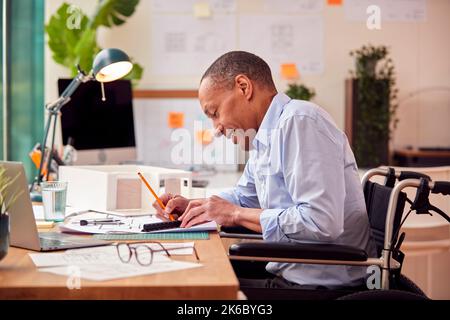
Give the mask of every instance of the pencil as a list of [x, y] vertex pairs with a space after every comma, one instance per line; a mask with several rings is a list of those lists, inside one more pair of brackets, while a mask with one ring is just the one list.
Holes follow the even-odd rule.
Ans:
[[[147, 181], [139, 171], [138, 174], [141, 179], [150, 191], [155, 198], [161, 208], [164, 210], [166, 209], [165, 206], [161, 200], [154, 191], [151, 187]], [[175, 220], [171, 213], [170, 215], [169, 213], [169, 217], [171, 221], [173, 221]]]

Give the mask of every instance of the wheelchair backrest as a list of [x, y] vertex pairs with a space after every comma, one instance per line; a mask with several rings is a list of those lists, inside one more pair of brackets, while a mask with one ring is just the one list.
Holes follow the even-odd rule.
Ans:
[[[386, 221], [389, 201], [393, 188], [369, 181], [367, 181], [364, 186], [364, 193], [366, 205], [370, 226], [372, 237], [375, 242], [377, 251], [377, 256], [380, 257], [384, 246]], [[406, 194], [402, 191], [398, 198], [393, 228], [395, 231], [399, 228], [406, 201]], [[397, 239], [392, 239], [392, 243], [396, 243]], [[394, 232], [392, 237], [396, 237], [395, 232]]]

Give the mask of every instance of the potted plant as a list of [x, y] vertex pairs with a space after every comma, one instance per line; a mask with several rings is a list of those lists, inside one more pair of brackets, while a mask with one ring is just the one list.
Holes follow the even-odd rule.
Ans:
[[6, 173], [6, 169], [2, 166], [0, 166], [0, 261], [6, 256], [9, 246], [9, 217], [8, 212], [9, 208], [13, 205], [22, 192], [14, 191], [10, 190], [12, 185], [18, 177], [18, 175], [13, 178], [8, 177]]
[[[102, 48], [97, 44], [97, 29], [101, 26], [109, 28], [113, 26], [118, 26], [124, 24], [129, 17], [134, 13], [139, 0], [98, 0], [98, 5], [93, 15], [89, 17], [78, 8], [72, 6], [67, 3], [63, 3], [58, 9], [56, 13], [52, 15], [45, 29], [48, 35], [48, 44], [55, 62], [70, 69], [72, 78], [78, 73], [77, 67], [86, 72], [91, 71], [93, 59]], [[142, 77], [143, 69], [138, 63], [133, 62], [133, 69], [125, 79], [131, 80], [135, 86], [138, 81]]]
[[397, 107], [397, 90], [395, 86], [396, 82], [394, 65], [392, 60], [389, 56], [389, 49], [385, 46], [376, 46], [368, 45], [350, 52], [350, 56], [355, 57], [355, 71], [351, 71], [352, 78], [347, 85], [351, 87], [351, 94], [347, 95], [347, 99], [351, 100], [352, 126], [351, 130], [352, 134], [351, 140], [353, 149], [358, 165], [362, 167], [375, 167], [383, 164], [385, 165], [389, 164], [389, 141], [398, 120], [396, 119], [395, 114]]
[[285, 93], [292, 99], [305, 100], [309, 101], [310, 100], [315, 96], [315, 90], [306, 86], [302, 84], [290, 83], [292, 84], [288, 84], [288, 88]]

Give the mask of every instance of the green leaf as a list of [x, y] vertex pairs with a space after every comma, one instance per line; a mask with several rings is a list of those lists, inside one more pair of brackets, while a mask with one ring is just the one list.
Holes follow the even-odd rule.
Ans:
[[[125, 23], [126, 19], [134, 13], [139, 0], [99, 0], [96, 12], [90, 20], [79, 8], [64, 3], [60, 6], [55, 14], [53, 14], [45, 28], [48, 35], [48, 44], [55, 62], [69, 68], [72, 76], [76, 76], [78, 71], [76, 67], [78, 63], [84, 72], [90, 72], [96, 54], [101, 50], [96, 41], [96, 32], [99, 26], [111, 27]], [[135, 64], [134, 68], [127, 78], [133, 80], [133, 86], [137, 85], [138, 80], [142, 77], [143, 69], [141, 65]]]
[[15, 203], [17, 199], [24, 191], [19, 189], [12, 191], [11, 187], [14, 183], [19, 177], [21, 173], [18, 173], [15, 177], [11, 178], [6, 175], [6, 169], [2, 166], [0, 166], [0, 214], [7, 212], [10, 207]]
[[[52, 56], [55, 62], [69, 68], [73, 68], [78, 59], [75, 49], [81, 36], [84, 32], [88, 23], [88, 18], [78, 9], [77, 13], [73, 12], [70, 5], [66, 3], [63, 3], [49, 21], [45, 28], [48, 35], [48, 43], [49, 47], [52, 52]], [[79, 19], [79, 25], [68, 24], [74, 19], [74, 14], [80, 15], [75, 19]]]
[[95, 56], [101, 49], [97, 46], [96, 37], [96, 31], [90, 28], [86, 28], [78, 42], [74, 50], [74, 52], [77, 58], [77, 62], [80, 66], [81, 70], [86, 72], [90, 72], [92, 68], [93, 60]]
[[133, 87], [135, 87], [137, 86], [139, 81], [142, 77], [143, 73], [143, 68], [140, 64], [136, 63], [133, 62], [133, 67], [132, 71], [123, 79], [131, 80], [132, 82]]
[[308, 101], [312, 99], [315, 95], [315, 90], [306, 86], [302, 84], [289, 84], [288, 87], [287, 91], [285, 92], [291, 99], [306, 100]]
[[92, 21], [92, 27], [96, 28], [101, 25], [108, 27], [122, 25], [126, 20], [129, 17], [134, 13], [139, 0], [100, 0], [96, 12]]

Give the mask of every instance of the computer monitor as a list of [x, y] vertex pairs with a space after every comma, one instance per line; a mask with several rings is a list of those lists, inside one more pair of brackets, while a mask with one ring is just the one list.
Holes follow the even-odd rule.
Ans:
[[[136, 150], [132, 98], [131, 82], [127, 80], [120, 80], [112, 82], [105, 83], [104, 87], [106, 100], [102, 102], [101, 84], [95, 80], [81, 84], [71, 97], [70, 101], [61, 109], [61, 121], [63, 144], [66, 145], [70, 139], [77, 152], [77, 159], [74, 164], [80, 165], [129, 163], [136, 160]], [[58, 88], [60, 95], [72, 80], [68, 79], [58, 79]]]

